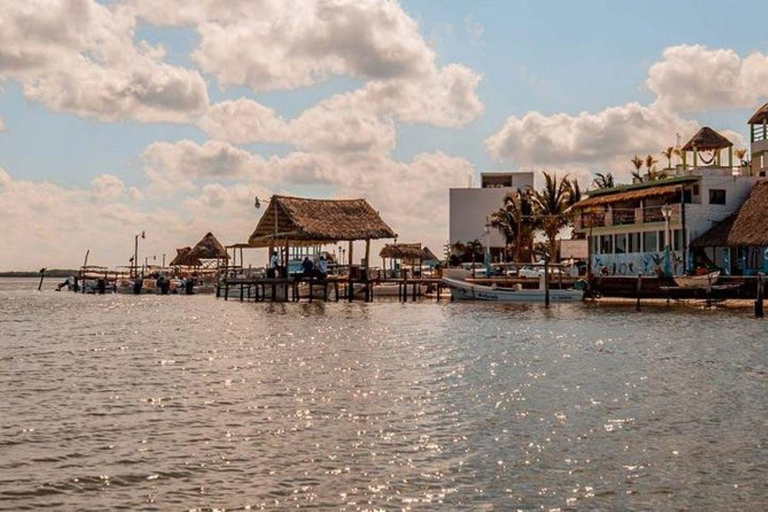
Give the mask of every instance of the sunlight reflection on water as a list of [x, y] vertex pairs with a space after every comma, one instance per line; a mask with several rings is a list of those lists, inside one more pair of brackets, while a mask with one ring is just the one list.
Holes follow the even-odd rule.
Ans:
[[16, 510], [49, 507], [96, 509], [223, 509], [307, 507], [350, 510], [384, 508], [472, 510], [485, 508], [638, 509], [755, 509], [768, 500], [764, 477], [768, 468], [766, 325], [743, 312], [660, 308], [643, 310], [577, 305], [555, 307], [419, 303], [265, 305], [218, 301], [211, 297], [87, 296], [51, 292], [35, 293], [22, 281], [0, 283], [0, 390], [0, 510]]

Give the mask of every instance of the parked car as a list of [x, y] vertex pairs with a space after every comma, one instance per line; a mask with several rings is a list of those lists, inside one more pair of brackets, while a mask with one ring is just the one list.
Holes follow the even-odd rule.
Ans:
[[[541, 266], [537, 266], [527, 265], [522, 267], [518, 272], [518, 277], [534, 278], [538, 278], [544, 275], [544, 267], [542, 263]], [[549, 267], [550, 275], [558, 275], [561, 273], [561, 269], [556, 266]]]

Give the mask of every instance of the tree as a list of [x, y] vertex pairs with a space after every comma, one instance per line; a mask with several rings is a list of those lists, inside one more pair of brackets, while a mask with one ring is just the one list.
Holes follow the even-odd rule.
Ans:
[[601, 190], [604, 189], [615, 188], [615, 183], [613, 175], [610, 172], [605, 174], [601, 173], [596, 173], [595, 177], [592, 183], [596, 188]]
[[668, 168], [671, 169], [672, 167], [671, 160], [672, 156], [676, 153], [676, 149], [675, 148], [670, 146], [665, 149], [661, 154], [668, 160]]
[[544, 172], [545, 185], [542, 190], [534, 192], [532, 198], [536, 215], [540, 217], [540, 226], [548, 240], [549, 261], [555, 258], [557, 250], [557, 236], [560, 230], [570, 224], [566, 211], [579, 200], [580, 192], [579, 185], [566, 176], [558, 182], [557, 176]]
[[656, 173], [655, 164], [659, 161], [650, 154], [645, 157], [644, 162], [647, 168], [647, 175], [649, 180], [653, 180], [656, 179]]
[[634, 166], [636, 170], [632, 172], [632, 177], [639, 181], [644, 181], [641, 172], [640, 172], [644, 163], [643, 159], [639, 158], [637, 154], [630, 160]]
[[514, 243], [514, 251], [513, 260], [518, 263], [522, 254], [522, 249], [532, 243], [536, 226], [530, 190], [518, 190], [508, 194], [504, 198], [503, 206], [497, 211], [490, 215], [490, 226], [498, 229], [504, 234], [507, 245]]

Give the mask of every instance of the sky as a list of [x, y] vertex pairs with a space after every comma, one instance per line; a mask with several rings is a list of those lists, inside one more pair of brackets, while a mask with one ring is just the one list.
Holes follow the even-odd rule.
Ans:
[[633, 155], [656, 155], [708, 124], [745, 148], [748, 116], [768, 100], [768, 4], [764, 2], [642, 2], [439, 1], [307, 0], [133, 0], [98, 2], [91, 0], [0, 0], [0, 270], [79, 266], [90, 248], [90, 264], [127, 265], [136, 233], [146, 232], [139, 252], [154, 262], [212, 231], [226, 244], [246, 241], [263, 210], [254, 209], [254, 196], [264, 203], [274, 193], [327, 198], [365, 197], [405, 242], [420, 241], [439, 253], [447, 240], [448, 188], [463, 186], [486, 170], [548, 171], [577, 178], [586, 186], [595, 172], [612, 172], [619, 181], [628, 179]]

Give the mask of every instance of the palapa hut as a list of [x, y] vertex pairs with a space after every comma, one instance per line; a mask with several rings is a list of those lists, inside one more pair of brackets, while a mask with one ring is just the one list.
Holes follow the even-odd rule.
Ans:
[[[348, 261], [353, 262], [353, 241], [366, 240], [365, 260], [367, 268], [370, 260], [370, 241], [375, 239], [396, 238], [396, 234], [382, 219], [365, 199], [326, 200], [274, 195], [249, 240], [250, 247], [268, 247], [271, 253], [273, 248], [284, 248], [283, 263], [286, 267], [290, 246], [315, 246], [335, 244], [342, 241], [349, 241]], [[352, 271], [349, 278], [353, 277]]]
[[197, 267], [202, 265], [200, 259], [191, 254], [192, 248], [188, 246], [186, 247], [176, 249], [177, 253], [173, 260], [168, 264], [172, 267]]
[[[704, 126], [681, 148], [681, 152], [684, 168], [687, 164], [687, 153], [692, 151], [693, 159], [693, 167], [699, 166], [699, 159], [703, 165], [712, 165], [721, 166], [721, 150], [728, 149], [728, 166], [732, 168], [733, 160], [733, 144], [726, 138], [711, 128]], [[711, 152], [710, 156], [704, 156], [701, 152]]]
[[379, 255], [382, 259], [382, 267], [386, 272], [387, 267], [386, 260], [390, 259], [390, 272], [394, 277], [397, 273], [398, 266], [396, 262], [401, 261], [403, 265], [410, 265], [414, 267], [418, 264], [421, 269], [423, 255], [423, 251], [420, 243], [395, 243], [393, 244], [386, 244], [381, 250]]
[[212, 233], [208, 232], [189, 252], [189, 257], [196, 258], [201, 262], [202, 266], [213, 266], [214, 259], [217, 267], [222, 259], [225, 263], [230, 259], [226, 249]]
[[699, 251], [707, 262], [713, 262], [727, 274], [736, 273], [748, 275], [759, 271], [768, 272], [768, 181], [758, 181], [753, 187], [748, 197], [737, 213], [714, 225], [711, 229], [692, 241], [691, 247]]
[[439, 259], [429, 248], [425, 246], [422, 251], [423, 253], [422, 258], [422, 262], [430, 267], [434, 267], [440, 263]]

